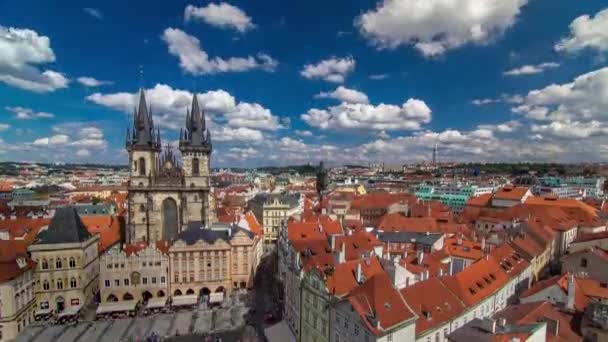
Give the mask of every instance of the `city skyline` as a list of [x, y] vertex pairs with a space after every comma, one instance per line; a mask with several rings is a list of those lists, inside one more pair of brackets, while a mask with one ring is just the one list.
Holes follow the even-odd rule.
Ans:
[[[442, 1], [411, 2], [370, 1], [356, 6], [344, 0], [330, 4], [314, 2], [281, 6], [275, 0], [257, 4], [242, 1], [216, 2], [141, 3], [89, 2], [76, 7], [63, 0], [52, 6], [31, 1], [8, 1], [0, 4], [4, 17], [0, 24], [0, 152], [0, 161], [68, 162], [126, 164], [125, 129], [130, 125], [139, 87], [144, 89], [163, 141], [176, 145], [193, 93], [197, 93], [208, 120], [215, 150], [210, 167], [248, 167], [315, 163], [324, 159], [331, 164], [387, 162], [431, 161], [436, 144], [438, 161], [531, 161], [548, 162], [607, 161], [608, 103], [608, 8], [601, 1], [565, 2], [510, 0], [495, 4], [490, 1], [465, 1], [469, 6], [454, 8]], [[390, 20], [396, 12], [401, 20]]]

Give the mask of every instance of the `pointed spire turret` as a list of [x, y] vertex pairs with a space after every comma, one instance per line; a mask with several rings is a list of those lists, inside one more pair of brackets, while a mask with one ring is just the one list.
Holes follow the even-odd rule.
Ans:
[[184, 135], [181, 145], [191, 148], [211, 149], [210, 140], [210, 134], [206, 126], [204, 111], [201, 110], [196, 93], [192, 100], [191, 110], [187, 111], [186, 120], [186, 128], [184, 132]]
[[130, 143], [132, 146], [147, 147], [160, 148], [160, 142], [157, 135], [155, 138], [154, 126], [151, 112], [148, 111], [148, 106], [146, 102], [144, 89], [142, 87], [139, 92], [138, 108], [134, 109], [133, 132], [133, 138]]

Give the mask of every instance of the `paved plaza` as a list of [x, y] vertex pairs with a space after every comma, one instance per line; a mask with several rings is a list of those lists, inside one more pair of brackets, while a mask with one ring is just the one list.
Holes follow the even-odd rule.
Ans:
[[169, 313], [114, 320], [84, 321], [76, 325], [31, 325], [19, 335], [16, 342], [54, 342], [58, 341], [65, 342], [98, 342], [143, 341], [153, 333], [162, 338], [167, 338], [175, 336], [199, 335], [225, 332], [242, 328], [245, 324], [244, 317], [248, 309], [243, 305], [207, 310], [180, 311], [173, 313]]

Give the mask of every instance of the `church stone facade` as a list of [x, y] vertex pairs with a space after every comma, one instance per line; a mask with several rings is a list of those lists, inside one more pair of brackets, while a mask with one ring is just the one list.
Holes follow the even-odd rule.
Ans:
[[193, 98], [191, 108], [187, 113], [185, 129], [180, 130], [179, 145], [180, 159], [168, 144], [163, 150], [161, 146], [160, 131], [154, 127], [153, 116], [146, 101], [144, 92], [141, 88], [139, 95], [139, 103], [134, 112], [132, 130], [127, 129], [126, 148], [128, 152], [130, 173], [128, 187], [128, 218], [126, 240], [130, 244], [142, 241], [151, 242], [162, 240], [171, 241], [192, 222], [201, 222], [206, 228], [214, 221], [210, 203], [210, 156], [212, 152], [212, 145], [209, 131], [206, 127], [204, 112], [200, 108], [195, 94]]

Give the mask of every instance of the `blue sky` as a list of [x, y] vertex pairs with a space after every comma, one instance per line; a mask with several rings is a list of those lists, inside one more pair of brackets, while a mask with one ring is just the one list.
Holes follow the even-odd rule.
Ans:
[[243, 166], [282, 165], [326, 160], [329, 164], [383, 162], [391, 164], [429, 160], [433, 146], [438, 143], [440, 159], [474, 161], [603, 161], [608, 159], [608, 59], [608, 7], [604, 1], [494, 0], [460, 0], [309, 1], [288, 3], [281, 1], [232, 1], [228, 2], [156, 1], [54, 1], [2, 0], [0, 8], [0, 160], [125, 163], [124, 137], [138, 88], [143, 85], [165, 141], [175, 142], [193, 91], [205, 106], [214, 144], [213, 166]]

